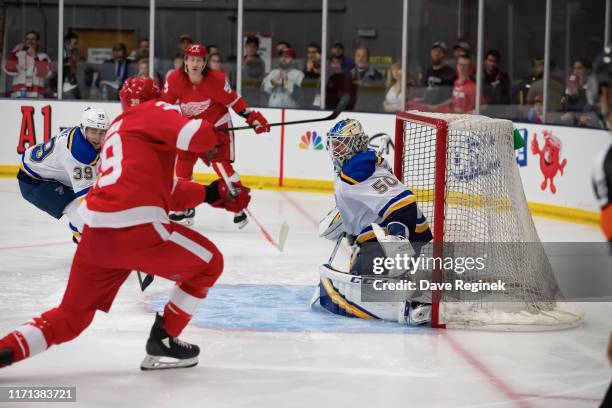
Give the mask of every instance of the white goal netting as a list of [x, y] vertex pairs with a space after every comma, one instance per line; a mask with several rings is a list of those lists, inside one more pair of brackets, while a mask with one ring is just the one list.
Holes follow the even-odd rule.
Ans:
[[[445, 255], [450, 251], [454, 257], [466, 253], [488, 253], [486, 270], [465, 272], [458, 278], [467, 282], [494, 282], [501, 279], [508, 285], [504, 294], [489, 292], [468, 293], [461, 291], [443, 291], [439, 293], [438, 322], [449, 327], [464, 327], [494, 330], [544, 330], [574, 327], [581, 322], [581, 312], [574, 307], [564, 303], [548, 259], [542, 247], [527, 205], [514, 152], [512, 122], [482, 116], [415, 112], [397, 114], [396, 155], [396, 174], [417, 195], [419, 206], [428, 218], [436, 242], [443, 244]], [[445, 271], [438, 276], [445, 281], [451, 281], [459, 277], [456, 273]], [[436, 174], [436, 168], [444, 172]]]

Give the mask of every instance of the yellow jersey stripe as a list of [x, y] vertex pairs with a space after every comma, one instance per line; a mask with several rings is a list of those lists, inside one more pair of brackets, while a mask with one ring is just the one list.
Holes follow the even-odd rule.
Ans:
[[387, 210], [383, 215], [383, 219], [385, 219], [392, 213], [406, 206], [416, 202], [416, 196], [414, 195], [410, 195], [395, 203], [389, 208]]
[[430, 228], [428, 223], [427, 221], [423, 223], [416, 225], [415, 230], [416, 233], [422, 233], [426, 231]]
[[73, 138], [77, 128], [74, 128], [70, 133], [68, 140], [68, 149], [70, 152], [72, 148]]
[[340, 177], [346, 181], [347, 181], [352, 184], [358, 184], [358, 181], [348, 176], [341, 171], [340, 173]]

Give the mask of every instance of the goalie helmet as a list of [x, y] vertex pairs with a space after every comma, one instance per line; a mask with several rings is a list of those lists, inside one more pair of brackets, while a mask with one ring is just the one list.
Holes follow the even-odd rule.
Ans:
[[88, 128], [92, 128], [96, 129], [107, 130], [110, 125], [110, 120], [108, 116], [104, 110], [91, 107], [87, 107], [82, 114], [80, 126], [83, 133]]
[[336, 170], [340, 171], [347, 161], [357, 154], [366, 150], [368, 145], [369, 139], [367, 135], [364, 131], [360, 122], [354, 119], [344, 119], [335, 124], [327, 134], [327, 139], [326, 146]]

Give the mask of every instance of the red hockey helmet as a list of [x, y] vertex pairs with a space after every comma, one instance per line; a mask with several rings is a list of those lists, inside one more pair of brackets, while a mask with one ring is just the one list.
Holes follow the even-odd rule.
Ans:
[[131, 107], [152, 99], [156, 99], [160, 97], [160, 89], [152, 78], [146, 77], [131, 77], [125, 81], [119, 93], [122, 109], [125, 111]]
[[185, 53], [185, 57], [191, 56], [202, 57], [200, 58], [205, 58], [207, 53], [205, 48], [204, 45], [200, 44], [191, 44], [186, 48]]

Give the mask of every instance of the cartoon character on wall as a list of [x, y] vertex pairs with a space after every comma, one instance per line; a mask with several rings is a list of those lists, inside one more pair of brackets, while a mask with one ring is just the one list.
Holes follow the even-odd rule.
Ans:
[[550, 190], [554, 195], [557, 190], [554, 183], [554, 179], [558, 172], [563, 175], [564, 168], [567, 163], [566, 159], [560, 160], [560, 155], [562, 147], [561, 140], [550, 132], [550, 131], [543, 131], [544, 145], [541, 150], [538, 142], [537, 133], [534, 133], [531, 148], [532, 154], [541, 156], [539, 162], [541, 171], [544, 176], [544, 180], [540, 187], [544, 192], [550, 180]]

